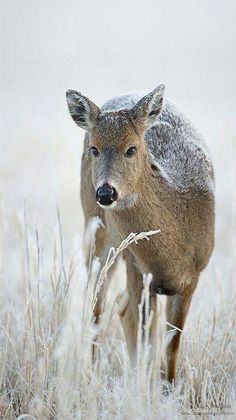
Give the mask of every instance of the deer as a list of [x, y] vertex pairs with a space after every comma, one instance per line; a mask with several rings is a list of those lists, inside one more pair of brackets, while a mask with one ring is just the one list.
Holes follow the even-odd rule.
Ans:
[[[132, 232], [146, 232], [160, 228], [160, 233], [149, 238], [149, 242], [140, 241], [125, 249], [123, 256], [126, 265], [127, 279], [126, 289], [120, 300], [120, 315], [125, 335], [130, 358], [135, 359], [139, 315], [138, 310], [143, 289], [143, 275], [151, 272], [152, 280], [150, 287], [150, 305], [155, 314], [157, 295], [166, 295], [166, 309], [167, 331], [174, 327], [166, 349], [166, 380], [175, 385], [176, 377], [177, 359], [181, 335], [200, 274], [207, 266], [214, 247], [215, 204], [214, 194], [214, 168], [204, 138], [179, 106], [164, 96], [165, 86], [162, 84], [146, 95], [131, 94], [115, 97], [109, 100], [100, 108], [88, 98], [75, 90], [68, 90], [66, 94], [68, 108], [73, 121], [85, 131], [84, 146], [81, 168], [81, 198], [86, 227], [93, 216], [98, 216], [106, 228], [98, 230], [96, 241], [96, 253], [103, 261], [110, 246], [116, 246]], [[101, 312], [100, 298], [94, 312], [98, 321]]]

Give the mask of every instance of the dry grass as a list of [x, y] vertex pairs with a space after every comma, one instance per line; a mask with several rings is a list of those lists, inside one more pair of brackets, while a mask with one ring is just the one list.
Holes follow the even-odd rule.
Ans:
[[[100, 326], [97, 330], [93, 321], [93, 308], [101, 282], [106, 281], [108, 270], [125, 247], [132, 241], [145, 240], [154, 232], [144, 233], [136, 236], [132, 234], [121, 245], [118, 250], [112, 250], [101, 273], [99, 285], [95, 281], [100, 261], [91, 259], [89, 274], [84, 266], [81, 237], [76, 239], [70, 257], [64, 251], [62, 230], [59, 211], [52, 249], [44, 248], [37, 228], [29, 220], [26, 206], [22, 215], [17, 218], [9, 215], [2, 206], [1, 216], [0, 329], [1, 354], [0, 360], [1, 395], [0, 404], [1, 419], [20, 419], [81, 419], [170, 419], [182, 417], [193, 418], [201, 412], [201, 418], [207, 418], [225, 416], [233, 418], [236, 412], [234, 402], [235, 333], [234, 327], [235, 319], [233, 261], [229, 278], [224, 280], [227, 287], [222, 288], [223, 274], [212, 261], [206, 275], [201, 280], [183, 336], [178, 365], [178, 384], [171, 394], [163, 393], [163, 382], [160, 378], [164, 364], [165, 334], [164, 297], [157, 300], [159, 314], [156, 358], [149, 363], [151, 349], [148, 344], [149, 324], [153, 313], [148, 316], [144, 338], [139, 328], [138, 351], [138, 364], [136, 370], [131, 370], [127, 351], [116, 305], [116, 297], [125, 284], [119, 281], [124, 270], [121, 263], [111, 285]], [[90, 231], [91, 257], [94, 249], [94, 236], [99, 221], [94, 221]], [[148, 275], [144, 280], [144, 291], [141, 305], [147, 298], [151, 279]], [[92, 363], [93, 345], [96, 349], [95, 363]]]

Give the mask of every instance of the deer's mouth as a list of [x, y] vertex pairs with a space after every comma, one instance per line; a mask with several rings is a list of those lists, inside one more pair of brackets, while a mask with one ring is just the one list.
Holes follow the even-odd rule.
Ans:
[[98, 203], [101, 208], [106, 209], [111, 209], [115, 207], [116, 207], [117, 203], [117, 201], [116, 201], [112, 202], [112, 203], [108, 205], [104, 205], [100, 203]]

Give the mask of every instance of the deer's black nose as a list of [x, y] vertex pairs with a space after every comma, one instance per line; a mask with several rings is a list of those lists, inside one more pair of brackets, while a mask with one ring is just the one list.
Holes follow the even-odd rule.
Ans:
[[110, 206], [113, 202], [117, 200], [117, 193], [114, 187], [111, 186], [107, 183], [105, 183], [97, 189], [96, 194], [96, 201], [100, 204], [104, 206]]

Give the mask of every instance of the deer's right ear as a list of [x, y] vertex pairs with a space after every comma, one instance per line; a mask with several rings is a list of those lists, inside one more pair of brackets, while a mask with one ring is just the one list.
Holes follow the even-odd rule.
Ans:
[[88, 131], [92, 128], [96, 121], [101, 111], [94, 103], [80, 93], [74, 90], [68, 90], [66, 93], [67, 102], [69, 111], [72, 118], [78, 126]]

